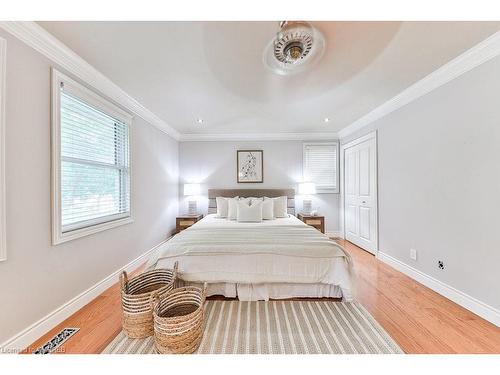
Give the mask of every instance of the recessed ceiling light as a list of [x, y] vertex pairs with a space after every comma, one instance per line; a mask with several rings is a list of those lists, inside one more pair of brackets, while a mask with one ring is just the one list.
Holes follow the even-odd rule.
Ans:
[[203, 124], [203, 119], [202, 118], [198, 118], [197, 121], [198, 124]]
[[324, 117], [324, 122], [327, 123], [331, 120], [327, 117], [325, 119]]

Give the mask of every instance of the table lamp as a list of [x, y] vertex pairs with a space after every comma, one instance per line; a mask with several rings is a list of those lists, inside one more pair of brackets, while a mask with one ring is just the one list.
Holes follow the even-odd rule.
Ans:
[[312, 208], [312, 199], [311, 195], [316, 194], [316, 188], [315, 183], [309, 182], [299, 183], [299, 194], [304, 196], [303, 201], [303, 213], [307, 215], [311, 214]]
[[188, 206], [188, 214], [191, 215], [196, 215], [197, 213], [197, 202], [196, 198], [200, 193], [200, 184], [192, 183], [188, 183], [190, 184], [184, 184], [184, 196], [188, 196], [189, 197]]

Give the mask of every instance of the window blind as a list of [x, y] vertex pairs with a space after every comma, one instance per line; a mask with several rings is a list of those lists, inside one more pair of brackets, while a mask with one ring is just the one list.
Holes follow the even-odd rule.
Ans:
[[316, 144], [304, 144], [304, 159], [303, 176], [305, 181], [315, 183], [317, 189], [330, 190], [338, 191], [337, 174], [337, 153], [338, 146], [337, 143], [320, 143]]
[[65, 92], [62, 86], [60, 94], [60, 198], [62, 233], [130, 216], [129, 130], [128, 125], [77, 98]]

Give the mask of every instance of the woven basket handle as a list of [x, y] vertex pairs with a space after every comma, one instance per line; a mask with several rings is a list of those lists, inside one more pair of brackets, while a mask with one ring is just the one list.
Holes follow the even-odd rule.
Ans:
[[128, 276], [126, 271], [123, 271], [120, 275], [120, 281], [121, 289], [126, 292], [127, 292], [127, 290]]
[[150, 305], [152, 310], [154, 311], [159, 304], [160, 302], [160, 298], [159, 293], [155, 291], [155, 292], [152, 293], [150, 299]]
[[203, 287], [202, 294], [202, 305], [205, 302], [207, 293], [207, 289], [208, 285], [207, 282], [205, 282]]
[[177, 277], [178, 271], [178, 261], [175, 261], [173, 270], [174, 274], [174, 277]]

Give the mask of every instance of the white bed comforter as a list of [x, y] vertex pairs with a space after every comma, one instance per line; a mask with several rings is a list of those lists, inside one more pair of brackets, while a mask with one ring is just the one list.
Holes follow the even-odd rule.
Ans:
[[352, 262], [349, 255], [335, 242], [293, 216], [257, 223], [241, 223], [218, 218], [214, 215], [209, 215], [199, 222], [178, 234], [159, 248], [147, 263], [147, 269], [171, 266], [175, 261], [179, 261], [179, 269], [183, 279], [198, 282], [205, 281], [215, 283], [319, 283], [339, 285], [344, 293], [344, 298], [350, 299]]

